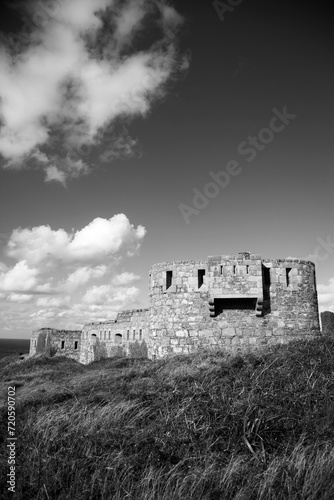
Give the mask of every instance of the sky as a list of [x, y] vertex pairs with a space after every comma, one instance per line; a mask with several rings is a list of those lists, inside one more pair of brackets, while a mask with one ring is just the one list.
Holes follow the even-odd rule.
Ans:
[[334, 69], [332, 59], [334, 37], [328, 3], [280, 0], [173, 1], [151, 0], [28, 0], [3, 2], [0, 13], [0, 338], [29, 338], [32, 330], [44, 327], [79, 329], [87, 322], [112, 319], [119, 310], [148, 307], [148, 277], [150, 265], [163, 261], [204, 259], [209, 255], [222, 255], [248, 251], [269, 258], [295, 258], [312, 260], [316, 266], [320, 310], [334, 310], [333, 141], [334, 126], [333, 111]]

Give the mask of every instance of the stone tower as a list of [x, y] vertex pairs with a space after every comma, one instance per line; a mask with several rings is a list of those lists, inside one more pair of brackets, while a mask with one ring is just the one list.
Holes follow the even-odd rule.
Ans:
[[295, 338], [319, 332], [319, 318], [314, 263], [307, 261], [293, 259], [275, 260], [263, 259], [258, 255], [243, 252], [236, 255], [210, 256], [204, 261], [187, 261], [167, 262], [155, 265], [151, 268], [149, 289], [150, 301], [149, 315], [150, 353], [152, 357], [162, 357], [169, 354], [192, 352], [199, 347], [219, 346], [230, 350], [255, 348], [269, 344], [284, 343]]

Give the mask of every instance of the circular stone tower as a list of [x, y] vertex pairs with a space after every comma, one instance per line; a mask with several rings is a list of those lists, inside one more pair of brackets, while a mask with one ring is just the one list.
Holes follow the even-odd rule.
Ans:
[[203, 261], [185, 261], [167, 262], [154, 265], [150, 271], [149, 286], [150, 304], [149, 317], [150, 357], [162, 357], [170, 354], [187, 353], [202, 347], [223, 347], [229, 350], [252, 349], [270, 344], [287, 342], [295, 338], [319, 332], [319, 318], [315, 274], [315, 267], [312, 262], [295, 259], [262, 259], [260, 255], [243, 252], [235, 255], [212, 256]]

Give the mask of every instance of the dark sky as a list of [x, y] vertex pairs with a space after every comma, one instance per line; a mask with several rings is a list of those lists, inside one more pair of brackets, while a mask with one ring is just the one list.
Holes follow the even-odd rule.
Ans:
[[[137, 285], [141, 291], [135, 306], [147, 307], [147, 278], [150, 265], [164, 260], [199, 259], [216, 254], [230, 254], [246, 251], [260, 254], [265, 258], [295, 257], [316, 260], [320, 299], [324, 309], [334, 309], [334, 250], [323, 242], [334, 240], [333, 215], [333, 90], [334, 86], [332, 17], [327, 2], [244, 0], [221, 20], [212, 2], [176, 0], [169, 3], [185, 18], [178, 44], [179, 53], [188, 55], [190, 63], [187, 70], [169, 81], [165, 95], [157, 99], [147, 115], [124, 122], [128, 134], [138, 142], [135, 156], [102, 163], [99, 158], [114, 135], [106, 131], [103, 143], [93, 148], [84, 160], [94, 166], [93, 173], [69, 180], [65, 187], [59, 182], [45, 182], [42, 170], [36, 167], [7, 168], [0, 171], [0, 196], [2, 247], [1, 261], [9, 268], [16, 263], [5, 254], [8, 238], [14, 229], [49, 225], [53, 230], [78, 231], [98, 217], [109, 219], [122, 212], [135, 227], [142, 224], [147, 230], [139, 255], [120, 262], [119, 272], [130, 272], [143, 278]], [[22, 31], [22, 13], [1, 7], [0, 30], [5, 34]], [[0, 329], [4, 337], [15, 333], [14, 308], [19, 307], [22, 318], [36, 308], [35, 302], [23, 303], [10, 301], [13, 311], [10, 331]], [[212, 174], [228, 170], [229, 161], [238, 166], [236, 175], [231, 175], [226, 187], [207, 185], [213, 181]], [[214, 196], [204, 198], [197, 193], [211, 192]], [[20, 325], [21, 337], [29, 332]], [[59, 316], [50, 316], [58, 325]], [[273, 117], [287, 115], [283, 121]], [[3, 322], [9, 321], [3, 312]], [[321, 258], [317, 260], [320, 244]]]

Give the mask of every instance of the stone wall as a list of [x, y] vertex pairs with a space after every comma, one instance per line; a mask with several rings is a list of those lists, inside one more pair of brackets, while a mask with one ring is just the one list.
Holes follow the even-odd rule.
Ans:
[[330, 311], [326, 311], [321, 313], [321, 315], [322, 333], [326, 335], [334, 335], [334, 312]]
[[296, 337], [302, 337], [319, 332], [319, 319], [314, 264], [308, 261], [296, 260], [276, 260], [262, 259], [260, 255], [254, 255], [244, 252], [237, 255], [208, 257], [207, 261], [186, 261], [168, 262], [154, 265], [150, 271], [150, 307], [149, 318], [151, 342], [150, 347], [150, 357], [161, 357], [172, 354], [187, 353], [202, 347], [217, 346], [229, 350], [252, 349], [280, 342], [285, 343]]
[[114, 320], [86, 324], [81, 331], [63, 331], [51, 329], [44, 329], [33, 332], [31, 340], [30, 354], [46, 352], [69, 356], [85, 364], [106, 357], [121, 355], [133, 356], [135, 349], [140, 357], [146, 351], [149, 358], [159, 358], [170, 355], [192, 352], [200, 348], [219, 347], [229, 351], [252, 350], [276, 343], [286, 343], [293, 339], [313, 335], [320, 332], [318, 305], [314, 264], [308, 261], [293, 259], [262, 259], [260, 255], [243, 252], [235, 255], [210, 256], [205, 260], [166, 262], [154, 265], [150, 270], [149, 283], [150, 309], [131, 310], [120, 312]]
[[84, 326], [81, 337], [81, 345], [80, 362], [86, 364], [98, 359], [119, 355], [131, 355], [131, 346], [135, 343], [140, 345], [144, 351], [146, 346], [149, 342], [148, 309], [133, 310], [123, 311], [118, 314], [115, 320], [100, 322], [89, 323]]
[[30, 350], [29, 355], [40, 354], [65, 356], [79, 361], [81, 346], [81, 330], [79, 331], [60, 330], [49, 328], [44, 328], [34, 331], [32, 334], [30, 342]]

